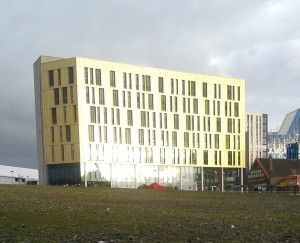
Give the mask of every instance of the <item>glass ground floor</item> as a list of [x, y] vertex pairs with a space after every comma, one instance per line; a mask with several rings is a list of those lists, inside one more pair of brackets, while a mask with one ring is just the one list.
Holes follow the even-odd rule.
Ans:
[[169, 165], [127, 164], [119, 164], [109, 163], [105, 164], [101, 163], [97, 164], [85, 163], [81, 163], [81, 182], [87, 186], [92, 186], [104, 181], [109, 182], [111, 187], [116, 188], [137, 188], [155, 183], [171, 188], [175, 188], [181, 190], [214, 191], [238, 191], [241, 187], [243, 179], [243, 168], [202, 167], [181, 166]]

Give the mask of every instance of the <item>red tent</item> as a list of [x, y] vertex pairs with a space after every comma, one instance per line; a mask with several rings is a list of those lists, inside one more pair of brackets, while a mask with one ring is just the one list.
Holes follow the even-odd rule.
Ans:
[[164, 186], [160, 185], [157, 183], [154, 183], [150, 184], [151, 185], [145, 187], [145, 189], [154, 189], [159, 190], [163, 190], [166, 188]]

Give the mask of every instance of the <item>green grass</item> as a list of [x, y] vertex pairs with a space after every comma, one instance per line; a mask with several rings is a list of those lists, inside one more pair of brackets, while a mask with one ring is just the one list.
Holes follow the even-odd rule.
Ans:
[[160, 191], [140, 189], [134, 190], [102, 188], [62, 187], [38, 186], [8, 186], [0, 185], [0, 242], [96, 242], [100, 241], [115, 242], [242, 242], [254, 242], [295, 241], [300, 239], [300, 197], [288, 194], [264, 193], [232, 193], [210, 192], [188, 192], [172, 190]]

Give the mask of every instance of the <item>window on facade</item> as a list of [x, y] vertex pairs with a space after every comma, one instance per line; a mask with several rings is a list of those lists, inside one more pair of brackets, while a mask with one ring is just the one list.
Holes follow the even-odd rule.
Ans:
[[144, 145], [144, 130], [143, 129], [139, 129], [138, 132], [139, 138], [138, 136], [139, 141], [138, 139], [139, 142], [139, 145]]
[[237, 98], [239, 102], [240, 100], [240, 87], [237, 87]]
[[204, 82], [202, 85], [202, 87], [203, 91], [202, 89], [203, 93], [202, 91], [203, 97], [207, 97], [207, 83]]
[[179, 128], [179, 115], [178, 114], [174, 114], [174, 129], [178, 130]]
[[128, 108], [131, 108], [131, 93], [129, 90], [127, 93], [127, 104]]
[[70, 156], [72, 161], [76, 160], [75, 159], [75, 153], [74, 144], [71, 144], [71, 146], [70, 151], [71, 149], [70, 153], [71, 151], [71, 156]]
[[141, 111], [140, 114], [141, 123], [141, 127], [146, 127], [146, 112], [145, 111]]
[[71, 142], [71, 129], [70, 125], [66, 125], [65, 129], [66, 127], [66, 140], [67, 142]]
[[88, 128], [88, 129], [89, 142], [94, 142], [95, 141], [94, 134], [94, 126], [93, 125], [89, 125]]
[[191, 116], [190, 115], [186, 115], [186, 130], [190, 131], [191, 129]]
[[154, 111], [152, 114], [152, 124], [153, 128], [156, 128], [156, 114]]
[[70, 86], [70, 93], [71, 103], [75, 102], [74, 101], [74, 97], [73, 86]]
[[197, 151], [194, 149], [192, 149], [191, 152], [191, 164], [196, 165], [197, 163]]
[[160, 148], [160, 162], [161, 164], [165, 164], [165, 148]]
[[58, 69], [58, 84], [60, 87], [61, 83], [61, 71], [62, 70]]
[[148, 94], [148, 106], [149, 110], [153, 110], [154, 109], [153, 98], [153, 94]]
[[227, 86], [227, 99], [229, 100], [233, 100], [234, 98], [234, 86], [228, 85]]
[[101, 105], [105, 105], [105, 99], [104, 88], [99, 88], [99, 104]]
[[125, 92], [127, 91], [124, 91], [122, 92], [123, 96], [122, 94], [123, 100], [123, 107], [126, 107], [126, 96]]
[[113, 105], [115, 106], [119, 106], [118, 91], [119, 90], [113, 90]]
[[142, 93], [142, 109], [145, 109], [145, 95], [146, 94]]
[[105, 125], [103, 128], [103, 142], [106, 143], [107, 143], [107, 128]]
[[107, 124], [107, 109], [105, 106], [103, 110], [104, 124]]
[[185, 80], [182, 80], [182, 95], [185, 95]]
[[93, 87], [91, 88], [92, 98], [92, 104], [95, 104], [95, 88]]
[[239, 116], [239, 105], [236, 101], [234, 104], [234, 116], [237, 117]]
[[159, 77], [158, 80], [159, 92], [162, 93], [164, 92], [164, 86], [163, 77]]
[[226, 149], [230, 149], [230, 135], [226, 135]]
[[228, 165], [232, 165], [232, 151], [228, 151]]
[[90, 87], [86, 87], [86, 103], [89, 104], [90, 102], [89, 88]]
[[210, 109], [209, 100], [205, 100], [205, 114], [208, 115], [210, 114]]
[[63, 113], [64, 123], [68, 122], [67, 121], [67, 107], [65, 106], [63, 106]]
[[101, 69], [97, 69], [95, 70], [96, 74], [96, 85], [101, 85]]
[[51, 145], [51, 159], [53, 163], [55, 160], [55, 152], [54, 145]]
[[165, 95], [161, 95], [161, 109], [162, 111], [166, 111], [166, 96]]
[[147, 75], [146, 78], [146, 91], [151, 91], [151, 77]]
[[233, 124], [231, 123], [233, 123], [231, 118], [228, 118], [227, 121], [227, 131], [228, 133], [232, 133], [233, 131]]
[[188, 132], [184, 132], [184, 147], [189, 147], [189, 133]]
[[68, 102], [67, 91], [67, 87], [63, 87], [62, 89], [63, 99], [63, 104], [67, 104]]
[[90, 84], [93, 85], [94, 83], [94, 79], [93, 70], [94, 69], [90, 68]]
[[131, 144], [131, 132], [130, 128], [125, 128], [125, 143], [127, 144]]
[[191, 93], [190, 91], [191, 96], [196, 96], [196, 85], [195, 81], [191, 81]]
[[135, 75], [136, 79], [136, 90], [139, 90], [139, 75], [137, 74]]
[[127, 124], [128, 126], [132, 126], [133, 124], [132, 110], [127, 110]]
[[54, 90], [54, 97], [55, 105], [59, 105], [59, 90], [60, 89], [56, 88]]
[[73, 67], [69, 67], [68, 69], [69, 77], [69, 83], [72, 84], [74, 83], [74, 76]]
[[64, 146], [65, 145], [61, 145], [61, 161], [64, 161], [65, 159]]
[[204, 165], [208, 165], [208, 150], [204, 150], [203, 153], [203, 157]]
[[49, 70], [51, 71], [48, 71], [49, 82], [49, 86], [52, 87], [54, 86], [54, 74], [53, 70]]
[[113, 127], [113, 143], [115, 143], [116, 145], [117, 141], [117, 128], [115, 127]]
[[217, 117], [216, 120], [216, 130], [217, 132], [221, 132], [221, 118]]
[[183, 113], [186, 113], [186, 98], [183, 98]]
[[216, 100], [217, 96], [217, 84], [214, 84], [214, 97]]
[[84, 69], [85, 80], [85, 84], [88, 84], [88, 69], [86, 66]]
[[95, 106], [91, 106], [90, 109], [91, 124], [92, 123], [96, 123], [96, 107]]
[[73, 105], [73, 117], [75, 123], [77, 120], [77, 109], [76, 105]]
[[173, 147], [177, 147], [177, 132], [176, 131], [172, 131], [172, 145]]
[[152, 130], [152, 145], [155, 146], [156, 144], [156, 131], [154, 130]]
[[215, 134], [215, 139], [214, 137], [215, 143], [215, 149], [219, 149], [219, 134]]
[[194, 114], [198, 114], [198, 99], [193, 99], [193, 112]]
[[164, 113], [164, 128], [167, 129], [167, 113]]
[[57, 122], [56, 108], [51, 108], [52, 123], [52, 124], [56, 124]]
[[110, 85], [111, 87], [115, 87], [116, 86], [115, 77], [115, 71], [110, 71]]
[[127, 76], [126, 72], [123, 72], [123, 88], [126, 89], [127, 89]]

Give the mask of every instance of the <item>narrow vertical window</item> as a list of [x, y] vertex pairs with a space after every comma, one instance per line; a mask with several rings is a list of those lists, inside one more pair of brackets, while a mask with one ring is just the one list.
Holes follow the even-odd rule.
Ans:
[[68, 87], [64, 87], [62, 88], [63, 100], [63, 104], [67, 104], [68, 103], [67, 88]]
[[99, 88], [99, 104], [101, 105], [105, 105], [105, 99], [104, 88]]
[[71, 142], [71, 129], [70, 125], [66, 125], [65, 130], [66, 128], [65, 132], [66, 130], [66, 140], [67, 142]]
[[59, 90], [60, 89], [56, 88], [54, 90], [54, 97], [55, 105], [59, 105]]
[[113, 90], [113, 105], [115, 106], [119, 106], [118, 91], [119, 90]]
[[89, 104], [90, 102], [89, 88], [90, 87], [86, 87], [86, 103]]
[[54, 86], [54, 74], [53, 70], [49, 70], [51, 71], [48, 71], [49, 82], [49, 86], [52, 87]]
[[88, 128], [88, 129], [89, 142], [94, 142], [95, 141], [94, 134], [94, 126], [93, 125], [89, 125]]
[[135, 75], [136, 79], [136, 90], [139, 90], [139, 75], [137, 74]]
[[96, 69], [95, 73], [96, 71], [96, 85], [101, 85], [101, 69]]
[[90, 84], [93, 85], [94, 83], [94, 77], [93, 72], [93, 68], [90, 68]]
[[202, 86], [203, 90], [203, 97], [207, 97], [207, 83], [204, 82]]
[[61, 71], [62, 70], [58, 69], [58, 84], [60, 87], [61, 83]]
[[52, 124], [56, 124], [57, 122], [56, 108], [51, 108], [52, 123]]
[[162, 93], [164, 92], [164, 84], [163, 79], [164, 78], [160, 77], [159, 76], [158, 81], [159, 85], [158, 83], [159, 88], [159, 92]]
[[74, 83], [74, 78], [73, 67], [69, 67], [68, 69], [69, 77], [69, 83], [72, 84]]
[[85, 66], [84, 70], [85, 84], [88, 84], [88, 68], [86, 67]]
[[115, 87], [115, 71], [110, 71], [110, 85], [111, 87]]

